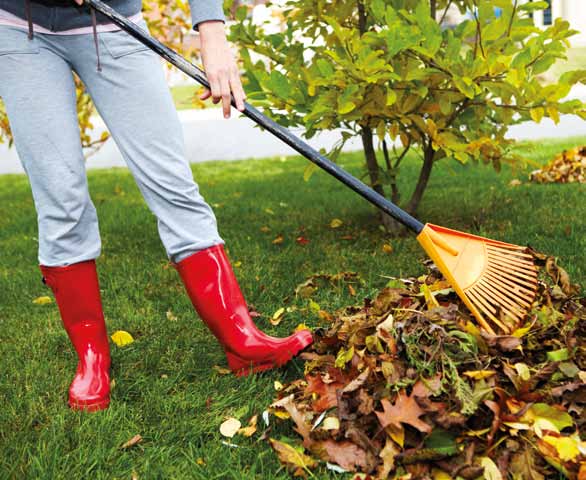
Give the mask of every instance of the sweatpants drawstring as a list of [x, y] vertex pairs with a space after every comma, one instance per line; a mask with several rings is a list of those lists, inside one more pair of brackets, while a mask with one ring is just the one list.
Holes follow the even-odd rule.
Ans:
[[97, 22], [96, 17], [95, 10], [92, 6], [91, 9], [91, 13], [93, 33], [96, 52], [97, 60], [97, 71], [100, 72], [102, 71], [100, 59], [99, 43], [98, 39], [97, 28]]
[[25, 0], [25, 8], [28, 24], [28, 36], [29, 40], [32, 40], [34, 35], [34, 31], [32, 19], [31, 8], [31, 4], [30, 0]]
[[[102, 71], [100, 57], [99, 44], [97, 28], [97, 23], [95, 11], [93, 7], [91, 7], [91, 14], [93, 34], [94, 42], [96, 51], [97, 61], [97, 71], [100, 72]], [[34, 25], [32, 20], [31, 5], [31, 0], [25, 0], [25, 11], [27, 19], [28, 25], [28, 36], [29, 40], [32, 40], [34, 36]]]

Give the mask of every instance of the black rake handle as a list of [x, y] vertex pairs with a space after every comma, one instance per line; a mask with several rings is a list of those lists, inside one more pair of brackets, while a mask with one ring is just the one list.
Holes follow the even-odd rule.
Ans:
[[[287, 129], [278, 124], [245, 101], [245, 109], [242, 113], [253, 121], [267, 130], [312, 162], [330, 174], [383, 211], [416, 233], [420, 233], [424, 226], [421, 222], [375, 191], [327, 158]], [[202, 85], [209, 89], [209, 83], [203, 71], [173, 50], [169, 48], [100, 0], [85, 0], [86, 3], [108, 18], [126, 32]], [[235, 106], [234, 98], [231, 105]]]

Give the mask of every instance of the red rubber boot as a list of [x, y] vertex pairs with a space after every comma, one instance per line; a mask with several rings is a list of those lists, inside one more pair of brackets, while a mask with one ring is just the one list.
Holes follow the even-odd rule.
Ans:
[[100, 293], [95, 261], [90, 260], [63, 267], [52, 267], [40, 266], [44, 282], [52, 289], [56, 299], [64, 326], [79, 358], [76, 374], [69, 390], [69, 406], [75, 410], [98, 411], [108, 407], [110, 400], [110, 381], [109, 377], [110, 357], [108, 338], [102, 309]]
[[199, 315], [224, 348], [230, 369], [238, 376], [266, 370], [284, 365], [313, 341], [310, 330], [303, 330], [285, 338], [277, 338], [266, 335], [257, 328], [251, 318], [246, 304], [222, 245], [218, 245], [198, 252], [175, 264], [192, 302]]

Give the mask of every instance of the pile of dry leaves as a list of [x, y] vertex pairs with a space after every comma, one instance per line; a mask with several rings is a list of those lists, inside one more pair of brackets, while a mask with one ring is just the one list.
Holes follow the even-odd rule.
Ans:
[[269, 439], [281, 461], [296, 475], [313, 476], [312, 469], [321, 464], [337, 471], [357, 472], [353, 478], [374, 479], [505, 479], [532, 479], [559, 478], [559, 472], [571, 479], [586, 480], [586, 299], [577, 297], [577, 288], [551, 258], [535, 254], [540, 267], [540, 286], [534, 308], [525, 325], [508, 336], [493, 336], [480, 331], [457, 296], [433, 266], [424, 277], [395, 280], [374, 299], [334, 313], [325, 329], [316, 333], [316, 344], [305, 354], [305, 376], [284, 386], [270, 411], [291, 423], [300, 438]]
[[586, 183], [586, 146], [581, 146], [573, 149], [564, 151], [556, 156], [548, 165], [540, 169], [531, 172], [530, 176], [530, 180], [535, 183]]

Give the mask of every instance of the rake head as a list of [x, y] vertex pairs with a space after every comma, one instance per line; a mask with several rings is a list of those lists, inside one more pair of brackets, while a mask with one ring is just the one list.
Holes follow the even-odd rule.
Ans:
[[426, 224], [417, 239], [483, 328], [492, 334], [496, 333], [490, 323], [500, 328], [507, 335], [521, 323], [531, 306], [535, 297], [537, 288], [537, 271], [531, 255], [525, 252], [526, 248], [473, 235], [430, 224]]

